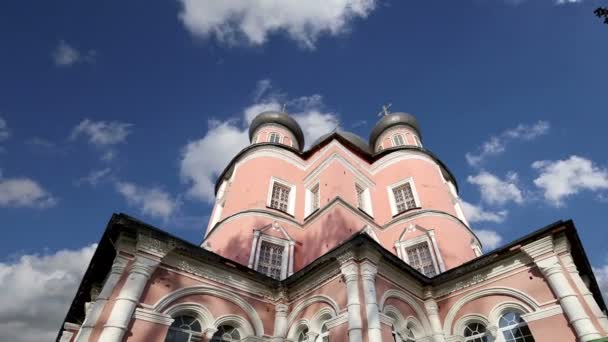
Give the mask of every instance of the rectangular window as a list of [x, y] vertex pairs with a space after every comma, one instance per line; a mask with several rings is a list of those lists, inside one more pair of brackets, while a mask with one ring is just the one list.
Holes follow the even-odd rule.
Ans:
[[355, 184], [356, 189], [357, 201], [358, 208], [364, 209], [365, 207], [364, 189], [359, 185], [357, 184]]
[[270, 207], [280, 210], [284, 212], [288, 212], [289, 204], [289, 199], [290, 187], [285, 186], [274, 181], [271, 198]]
[[317, 184], [310, 190], [311, 194], [311, 212], [313, 212], [318, 209], [319, 209], [320, 203], [319, 184]]
[[393, 136], [393, 145], [396, 146], [401, 146], [405, 145], [405, 142], [402, 134], [397, 134]]
[[393, 189], [393, 193], [395, 201], [395, 205], [398, 213], [400, 213], [413, 208], [417, 207], [417, 205], [413, 193], [411, 185], [409, 182], [403, 184], [394, 188]]
[[280, 135], [277, 133], [272, 132], [272, 133], [269, 134], [269, 137], [268, 141], [272, 143], [280, 143]]
[[429, 246], [427, 242], [423, 242], [407, 248], [406, 251], [409, 265], [425, 275], [429, 277], [436, 275], [435, 265], [434, 265]]
[[271, 243], [266, 241], [262, 241], [259, 252], [259, 257], [257, 269], [260, 272], [266, 275], [275, 279], [280, 279], [281, 277], [283, 256], [284, 250], [284, 246], [279, 245]]

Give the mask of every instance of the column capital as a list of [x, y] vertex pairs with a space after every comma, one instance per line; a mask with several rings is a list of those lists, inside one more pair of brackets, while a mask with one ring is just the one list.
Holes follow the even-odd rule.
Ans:
[[278, 314], [285, 315], [283, 316], [287, 315], [288, 309], [289, 309], [288, 305], [280, 303], [275, 305], [275, 312], [276, 312], [278, 316]]
[[172, 250], [176, 247], [177, 243], [174, 239], [162, 239], [155, 236], [150, 232], [139, 232], [137, 238], [136, 248], [138, 252], [139, 251], [162, 258], [168, 254]]
[[551, 256], [551, 257], [540, 260], [535, 262], [537, 266], [541, 272], [545, 277], [548, 277], [556, 273], [561, 273], [563, 272], [560, 262], [559, 264], [559, 259], [555, 256]]
[[359, 275], [358, 264], [353, 261], [350, 261], [346, 263], [341, 265], [340, 269], [342, 274], [348, 283], [349, 280], [350, 281], [356, 281]]
[[151, 257], [143, 255], [137, 255], [134, 262], [131, 267], [131, 273], [139, 273], [147, 277], [150, 277], [160, 262], [158, 259]]
[[550, 253], [554, 253], [554, 249], [553, 236], [549, 235], [521, 247], [522, 251], [535, 261], [541, 256]]
[[376, 274], [377, 276], [378, 269], [377, 265], [368, 260], [364, 260], [360, 265], [360, 271], [363, 278], [366, 279], [375, 280]]
[[486, 329], [489, 334], [495, 339], [497, 337], [498, 331], [498, 327], [496, 325], [490, 324], [492, 325], [487, 326]]
[[119, 254], [117, 254], [112, 265], [111, 269], [111, 273], [113, 273], [122, 274], [128, 263], [129, 259]]
[[211, 327], [206, 329], [205, 329], [203, 333], [207, 339], [211, 339], [213, 336], [213, 335], [219, 330], [213, 327]]

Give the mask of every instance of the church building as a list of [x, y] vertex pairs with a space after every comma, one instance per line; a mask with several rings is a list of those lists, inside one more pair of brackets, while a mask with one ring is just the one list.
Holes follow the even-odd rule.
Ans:
[[355, 134], [340, 130], [324, 135], [305, 149], [304, 135], [298, 123], [285, 112], [261, 112], [249, 126], [250, 145], [235, 155], [219, 176], [215, 185], [216, 199], [202, 243], [195, 245], [125, 214], [112, 215], [56, 338], [61, 342], [207, 342], [211, 341], [286, 342], [538, 342], [603, 341], [608, 335], [608, 320], [604, 301], [572, 220], [554, 222], [486, 254], [463, 212], [456, 179], [441, 159], [425, 147], [420, 127], [414, 116], [404, 113], [386, 113], [373, 128], [367, 142]]

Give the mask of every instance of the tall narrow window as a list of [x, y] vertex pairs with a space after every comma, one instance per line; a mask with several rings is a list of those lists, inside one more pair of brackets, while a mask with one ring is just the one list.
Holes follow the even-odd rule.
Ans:
[[401, 146], [405, 145], [405, 141], [403, 135], [401, 134], [396, 134], [392, 136], [393, 141], [393, 145], [396, 146]]
[[278, 133], [272, 132], [269, 135], [268, 141], [272, 143], [280, 143], [280, 135]]
[[[194, 317], [187, 315], [183, 315], [175, 318], [171, 326], [170, 327], [164, 342], [183, 342], [198, 341], [201, 335], [201, 326], [199, 321]], [[200, 336], [197, 338], [194, 336]]]
[[394, 188], [393, 187], [393, 191], [397, 213], [403, 212], [409, 209], [415, 208], [417, 206], [410, 182], [407, 182], [403, 184]]
[[464, 332], [465, 342], [488, 342], [487, 331], [486, 333], [486, 328], [483, 324], [474, 322], [476, 323], [471, 323], [466, 326]]
[[499, 321], [499, 329], [503, 336], [505, 342], [533, 342], [535, 341], [527, 324], [521, 317], [518, 313], [514, 312], [507, 312], [506, 314], [502, 315]]
[[215, 333], [211, 339], [211, 342], [225, 342], [240, 341], [241, 337], [239, 331], [231, 325], [222, 325], [218, 327], [218, 331]]
[[313, 212], [318, 209], [319, 209], [320, 203], [320, 197], [319, 188], [319, 184], [317, 184], [310, 190], [311, 192], [311, 212]]
[[423, 242], [407, 248], [406, 251], [407, 256], [409, 265], [411, 266], [428, 277], [436, 276], [436, 270], [428, 243], [427, 242]]
[[358, 208], [364, 209], [365, 207], [364, 189], [358, 184], [355, 184], [356, 191], [357, 201]]
[[281, 279], [282, 267], [283, 259], [283, 255], [285, 247], [280, 245], [274, 244], [266, 241], [262, 241], [260, 247], [258, 264], [257, 269], [260, 272], [266, 275], [275, 279]]
[[278, 183], [279, 182], [274, 182], [272, 192], [270, 206], [271, 207], [282, 211], [287, 212], [289, 207], [289, 194], [291, 189], [288, 187]]

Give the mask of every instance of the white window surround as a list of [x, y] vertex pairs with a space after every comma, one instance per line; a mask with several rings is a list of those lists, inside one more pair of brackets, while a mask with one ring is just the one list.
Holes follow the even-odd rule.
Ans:
[[[500, 315], [496, 315], [496, 307], [490, 315], [490, 319], [478, 314], [470, 314], [462, 317], [454, 326], [454, 331], [457, 336], [464, 336], [465, 330], [469, 324], [476, 323], [483, 325], [486, 329], [485, 333], [465, 338], [464, 341], [474, 340], [477, 337], [488, 336], [488, 341], [497, 342], [505, 342], [503, 331], [505, 331], [524, 326], [529, 326], [529, 322], [526, 318], [525, 311], [520, 309], [508, 310], [501, 310]], [[499, 327], [499, 322], [501, 317], [510, 312], [518, 313], [524, 322], [503, 327]], [[501, 306], [504, 304], [500, 304], [497, 306]], [[533, 331], [531, 336], [534, 336]]]
[[401, 133], [397, 133], [393, 135], [392, 135], [391, 139], [393, 143], [393, 146], [397, 147], [399, 146], [403, 146], [407, 145], [407, 141], [405, 136]]
[[420, 140], [417, 135], [412, 134], [413, 139], [414, 143], [415, 146], [422, 147], [422, 145]]
[[[282, 139], [283, 139], [281, 135], [277, 132], [272, 131], [268, 133], [267, 138], [267, 142], [281, 143]], [[274, 134], [275, 135], [278, 137], [278, 141], [272, 141], [271, 138]]]
[[361, 196], [362, 203], [361, 207], [357, 202], [357, 207], [362, 210], [370, 216], [373, 217], [372, 201], [369, 187], [365, 186], [363, 182], [357, 181], [355, 183], [355, 195], [358, 203], [358, 201], [357, 187], [363, 190]]
[[392, 216], [395, 216], [403, 212], [398, 212], [397, 207], [396, 200], [394, 194], [393, 189], [405, 184], [409, 183], [411, 188], [414, 199], [417, 207], [422, 207], [420, 200], [418, 196], [414, 182], [413, 177], [409, 177], [396, 183], [389, 185], [387, 189]]
[[[321, 204], [320, 202], [321, 198], [321, 191], [320, 182], [316, 181], [318, 182], [313, 182], [311, 186], [307, 186], [305, 194], [305, 210], [304, 217], [307, 217], [318, 209], [320, 208]], [[318, 207], [313, 209], [313, 194], [312, 190], [314, 190], [316, 186], [319, 200]]]
[[[434, 230], [428, 230], [427, 229], [411, 226], [402, 233], [399, 241], [395, 241], [395, 247], [399, 258], [400, 258], [409, 264], [407, 253], [408, 248], [424, 242], [427, 242], [435, 270], [437, 275], [445, 271], [445, 264], [438, 247], [435, 236]], [[411, 239], [403, 240], [403, 236], [414, 229], [422, 230], [426, 233]]]
[[[259, 261], [259, 258], [262, 241], [265, 241], [272, 244], [279, 245], [284, 247], [281, 265], [281, 279], [284, 279], [292, 274], [293, 274], [294, 250], [295, 242], [278, 223], [275, 222], [265, 226], [260, 229], [254, 231], [254, 236], [249, 258], [248, 267], [257, 270]], [[272, 229], [279, 230], [285, 238], [282, 238], [262, 233], [268, 229]]]
[[272, 195], [273, 188], [275, 183], [277, 183], [286, 187], [290, 188], [289, 194], [288, 205], [287, 213], [294, 217], [295, 210], [296, 190], [296, 186], [287, 182], [271, 176], [270, 183], [267, 198], [267, 204], [266, 202], [267, 207], [271, 207]]

